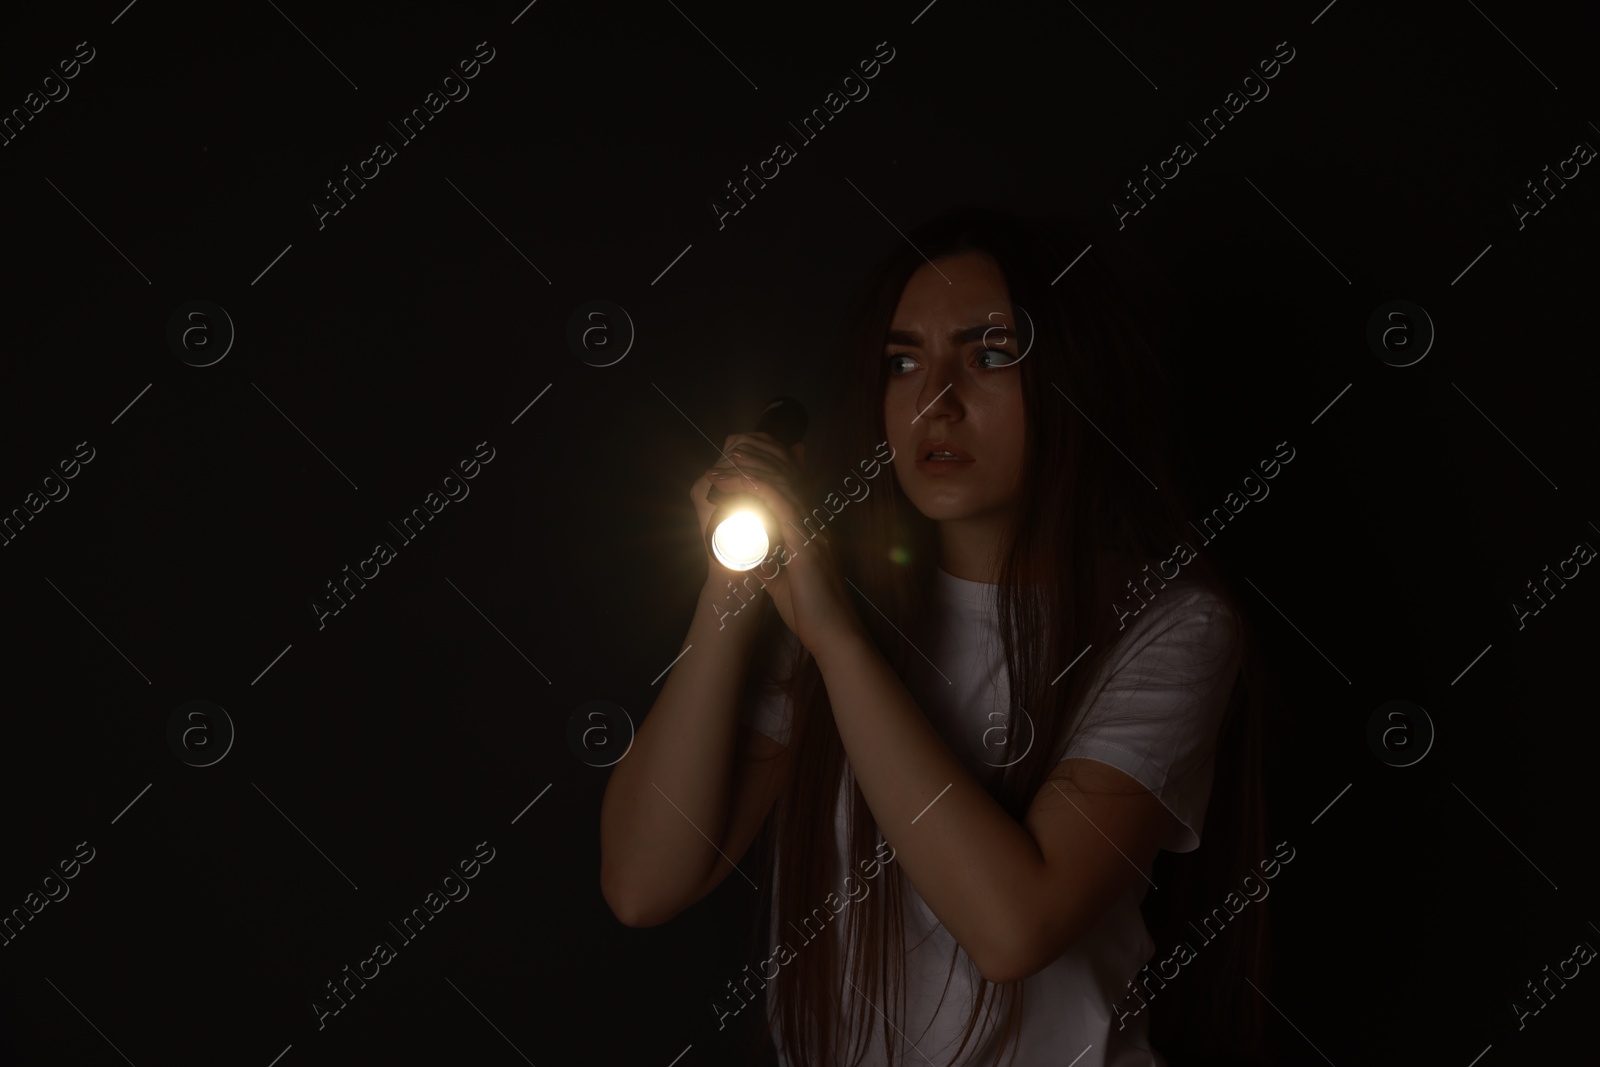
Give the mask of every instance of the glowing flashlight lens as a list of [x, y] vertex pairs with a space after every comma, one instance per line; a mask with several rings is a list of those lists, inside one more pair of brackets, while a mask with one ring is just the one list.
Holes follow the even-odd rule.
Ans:
[[743, 511], [732, 515], [718, 524], [712, 536], [711, 547], [718, 561], [728, 569], [741, 571], [753, 568], [766, 558], [769, 548], [767, 532], [759, 518], [753, 512]]

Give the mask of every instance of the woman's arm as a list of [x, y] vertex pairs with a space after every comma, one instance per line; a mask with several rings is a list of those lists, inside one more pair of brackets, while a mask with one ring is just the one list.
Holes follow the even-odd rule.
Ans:
[[[601, 889], [616, 917], [631, 927], [663, 923], [700, 898], [727, 873], [752, 840], [772, 802], [782, 759], [735, 759], [770, 754], [776, 743], [754, 738], [757, 750], [741, 754], [738, 703], [761, 619], [762, 605], [719, 619], [718, 607], [724, 598], [709, 579], [701, 592], [684, 644], [694, 646], [674, 666], [625, 757], [612, 769], [601, 807]], [[729, 817], [736, 796], [742, 811]]]
[[[784, 622], [812, 655], [821, 671], [846, 755], [879, 828], [927, 905], [988, 979], [1012, 982], [1039, 970], [1081, 936], [1134, 881], [1153, 858], [1173, 817], [1141, 784], [1119, 770], [1088, 760], [1065, 760], [1052, 771], [1066, 781], [1049, 781], [1035, 798], [1024, 825], [1017, 822], [981, 787], [944, 743], [868, 635], [833, 558], [826, 530], [811, 539], [780, 545], [777, 571], [761, 575]], [[786, 529], [800, 531], [803, 512], [793, 460], [759, 435], [744, 435], [730, 457], [738, 461], [738, 486], [762, 498]], [[721, 482], [732, 482], [735, 471], [719, 468], [710, 473]]]
[[860, 625], [842, 628], [813, 652], [822, 674], [849, 763], [882, 834], [926, 904], [990, 982], [1018, 981], [1037, 971], [1069, 948], [1144, 871], [1174, 818], [1148, 790], [1123, 772], [1094, 760], [1066, 759], [1052, 773], [1075, 780], [1046, 782], [1021, 825], [990, 796], [951, 751]]

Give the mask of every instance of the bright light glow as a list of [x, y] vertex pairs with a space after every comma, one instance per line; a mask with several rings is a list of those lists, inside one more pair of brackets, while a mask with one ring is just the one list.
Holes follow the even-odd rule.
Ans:
[[745, 571], [753, 568], [765, 559], [770, 547], [767, 532], [761, 520], [753, 511], [737, 511], [719, 523], [713, 533], [711, 544], [713, 553], [721, 564], [731, 570]]

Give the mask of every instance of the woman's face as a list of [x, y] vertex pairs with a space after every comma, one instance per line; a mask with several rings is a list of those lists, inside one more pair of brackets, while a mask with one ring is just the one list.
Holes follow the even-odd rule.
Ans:
[[[885, 424], [899, 485], [924, 516], [936, 521], [996, 518], [1008, 515], [1020, 492], [1025, 443], [1019, 343], [1006, 283], [997, 263], [985, 253], [962, 253], [923, 265], [907, 283], [894, 315], [883, 353], [890, 367], [884, 395]], [[941, 447], [965, 458], [957, 460], [928, 459], [930, 451]]]

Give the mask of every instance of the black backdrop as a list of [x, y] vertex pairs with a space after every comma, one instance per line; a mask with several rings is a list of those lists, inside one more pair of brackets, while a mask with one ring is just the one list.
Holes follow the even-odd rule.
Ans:
[[[588, 700], [612, 700], [640, 721], [680, 646], [703, 572], [686, 491], [725, 434], [749, 427], [767, 396], [790, 392], [823, 416], [832, 397], [818, 359], [864, 266], [932, 210], [963, 201], [1086, 215], [1100, 229], [1088, 254], [1165, 277], [1200, 499], [1218, 499], [1283, 439], [1297, 459], [1215, 542], [1245, 578], [1287, 700], [1269, 760], [1272, 837], [1297, 849], [1270, 896], [1278, 938], [1269, 1014], [1275, 1063], [1536, 1063], [1578, 1045], [1600, 985], [1585, 969], [1519, 1029], [1512, 999], [1600, 931], [1592, 864], [1593, 660], [1600, 581], [1586, 567], [1519, 630], [1511, 601], [1582, 542], [1599, 546], [1590, 262], [1600, 193], [1589, 165], [1518, 225], [1525, 183], [1600, 140], [1593, 82], [1594, 17], [1569, 5], [1282, 5], [826, 4], [774, 9], [717, 3], [177, 7], [115, 1], [3, 18], [0, 108], [34, 107], [0, 146], [7, 269], [0, 509], [25, 508], [0, 551], [7, 733], [0, 910], [37, 906], [0, 949], [1, 1055], [16, 1063], [737, 1063], [746, 1022], [719, 1031], [710, 1001], [743, 965], [752, 893], [736, 879], [666, 926], [634, 931], [613, 919], [598, 889], [598, 808], [606, 777], [568, 744], [568, 719]], [[320, 1030], [310, 1004], [483, 841], [494, 857], [429, 927]], [[1393, 699], [1425, 708], [1436, 735], [1420, 763], [1391, 767], [1367, 741], [1373, 711]], [[583, 361], [567, 340], [574, 314], [596, 298], [621, 306], [636, 336], [623, 359]], [[882, 41], [895, 57], [811, 144], [789, 129]], [[483, 441], [494, 457], [411, 545], [388, 530]], [[1189, 130], [1282, 41], [1295, 56], [1211, 144]], [[798, 155], [720, 229], [710, 201], [781, 139]], [[1183, 138], [1198, 154], [1119, 231], [1111, 201]], [[398, 556], [320, 628], [311, 602], [382, 539]], [[410, 144], [390, 130], [462, 61], [493, 53]], [[1430, 326], [1412, 310], [1388, 362], [1366, 340], [1373, 311], [1396, 299], [1423, 308], [1436, 339], [1409, 367]], [[311, 207], [381, 139], [396, 153], [335, 215]], [[173, 714], [193, 699], [224, 709], [235, 737], [212, 765], [228, 728], [214, 709], [186, 743], [168, 740]], [[86, 841], [74, 879], [43, 882]], [[614, 311], [607, 325], [611, 359], [629, 328]]]

